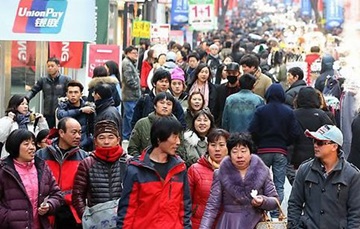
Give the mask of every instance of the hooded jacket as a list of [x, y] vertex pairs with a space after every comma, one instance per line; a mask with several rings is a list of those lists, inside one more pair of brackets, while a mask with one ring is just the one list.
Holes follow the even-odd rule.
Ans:
[[334, 76], [334, 71], [333, 67], [335, 60], [331, 55], [326, 55], [322, 57], [320, 76], [316, 79], [315, 84], [315, 88], [319, 90], [321, 92], [323, 92], [325, 85], [325, 83], [327, 76]]
[[112, 88], [112, 97], [114, 101], [114, 106], [116, 107], [120, 105], [121, 99], [120, 101], [120, 96], [117, 90], [117, 85], [119, 85], [119, 81], [114, 77], [110, 76], [105, 76], [107, 77], [95, 77], [89, 82], [88, 87], [88, 96], [87, 101], [92, 102], [94, 102], [94, 99], [92, 94], [94, 90], [96, 85], [107, 83], [105, 84], [110, 84]]
[[164, 180], [155, 169], [153, 164], [150, 159], [150, 155], [153, 149], [150, 147], [142, 152], [141, 156], [136, 157], [129, 162], [125, 175], [123, 183], [123, 189], [121, 198], [119, 202], [117, 227], [125, 229], [150, 228], [155, 229], [163, 229], [167, 228], [176, 229], [192, 229], [190, 220], [191, 214], [191, 201], [185, 164], [178, 156], [168, 156], [168, 173]]
[[[0, 228], [9, 229], [29, 228], [30, 229], [33, 222], [33, 209], [25, 188], [20, 176], [17, 172], [12, 158], [7, 157], [7, 158], [0, 162]], [[39, 215], [39, 220], [40, 224], [43, 229], [50, 229], [52, 228], [49, 221], [48, 216], [54, 213], [57, 208], [62, 204], [63, 200], [59, 187], [56, 182], [52, 173], [44, 161], [37, 157], [36, 156], [34, 165], [36, 168], [38, 176], [38, 184], [39, 188], [38, 193], [38, 201], [39, 207], [48, 195], [48, 202], [50, 207], [48, 213], [42, 216]]]
[[297, 100], [297, 107], [294, 111], [295, 117], [299, 124], [302, 134], [295, 140], [294, 144], [293, 153], [291, 157], [291, 164], [297, 169], [300, 165], [304, 161], [314, 157], [314, 148], [312, 140], [306, 137], [304, 133], [306, 129], [311, 131], [315, 131], [322, 126], [326, 124], [334, 125], [331, 120], [328, 116], [323, 110], [319, 109], [320, 104], [318, 96], [315, 90], [311, 87], [303, 87], [299, 92]]
[[266, 92], [265, 97], [268, 104], [257, 108], [248, 129], [258, 147], [258, 153], [267, 153], [276, 152], [286, 154], [287, 152], [287, 146], [293, 143], [294, 141], [301, 133], [293, 112], [291, 108], [284, 104], [285, 100], [285, 93], [280, 84], [272, 84]]

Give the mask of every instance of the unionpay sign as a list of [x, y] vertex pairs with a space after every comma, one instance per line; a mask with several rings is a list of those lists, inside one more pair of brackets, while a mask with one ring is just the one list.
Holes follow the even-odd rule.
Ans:
[[0, 20], [0, 40], [23, 40], [46, 41], [93, 41], [95, 37], [95, 0], [78, 0], [74, 1], [62, 0], [13, 0], [1, 2], [0, 15], [7, 20]]

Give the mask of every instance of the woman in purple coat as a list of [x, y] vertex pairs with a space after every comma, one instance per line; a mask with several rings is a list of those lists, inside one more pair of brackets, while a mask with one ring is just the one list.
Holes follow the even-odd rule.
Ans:
[[276, 209], [278, 196], [268, 168], [259, 157], [253, 154], [254, 150], [254, 146], [250, 135], [243, 133], [233, 133], [227, 141], [228, 155], [222, 162], [219, 169], [215, 171], [210, 196], [207, 202], [206, 208], [201, 222], [200, 229], [205, 229], [212, 228], [217, 215], [222, 210], [216, 228], [243, 228], [250, 229], [255, 228], [257, 224], [262, 218], [262, 213], [266, 210], [271, 210]]
[[49, 222], [48, 215], [53, 214], [62, 201], [61, 192], [49, 168], [44, 161], [35, 156], [35, 137], [32, 132], [25, 129], [16, 129], [9, 135], [5, 146], [9, 156], [0, 161], [0, 228], [13, 229], [27, 228], [36, 229], [48, 229], [52, 228]]

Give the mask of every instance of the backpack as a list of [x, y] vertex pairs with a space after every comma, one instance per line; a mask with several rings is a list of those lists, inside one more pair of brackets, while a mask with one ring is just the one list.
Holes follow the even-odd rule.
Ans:
[[327, 76], [327, 79], [326, 77], [324, 88], [322, 92], [325, 95], [330, 95], [335, 97], [340, 100], [341, 92], [342, 94], [340, 84], [336, 76]]

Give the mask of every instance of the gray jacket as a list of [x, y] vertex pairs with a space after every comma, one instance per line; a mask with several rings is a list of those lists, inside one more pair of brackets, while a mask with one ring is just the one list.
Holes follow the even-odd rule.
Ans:
[[49, 75], [45, 77], [41, 77], [27, 94], [26, 96], [30, 101], [38, 92], [43, 91], [44, 106], [43, 115], [55, 115], [55, 109], [57, 108], [58, 102], [58, 98], [63, 97], [65, 97], [66, 93], [66, 87], [69, 82], [71, 79], [70, 77], [60, 74], [58, 76], [53, 79], [49, 76]]
[[303, 80], [299, 80], [295, 82], [285, 91], [286, 98], [284, 102], [293, 108], [293, 103], [294, 99], [297, 95], [299, 92], [301, 88], [306, 87], [306, 82]]
[[325, 179], [323, 167], [319, 159], [315, 158], [304, 163], [299, 167], [288, 203], [288, 228], [326, 229], [335, 228], [353, 229], [360, 228], [360, 197], [359, 193], [360, 187], [360, 171], [354, 166], [348, 162], [340, 155], [338, 163], [330, 174]]
[[140, 98], [141, 94], [140, 83], [140, 78], [137, 70], [133, 62], [127, 57], [125, 57], [122, 62], [122, 75], [121, 79], [122, 83], [122, 99], [124, 102], [131, 101], [136, 101]]

